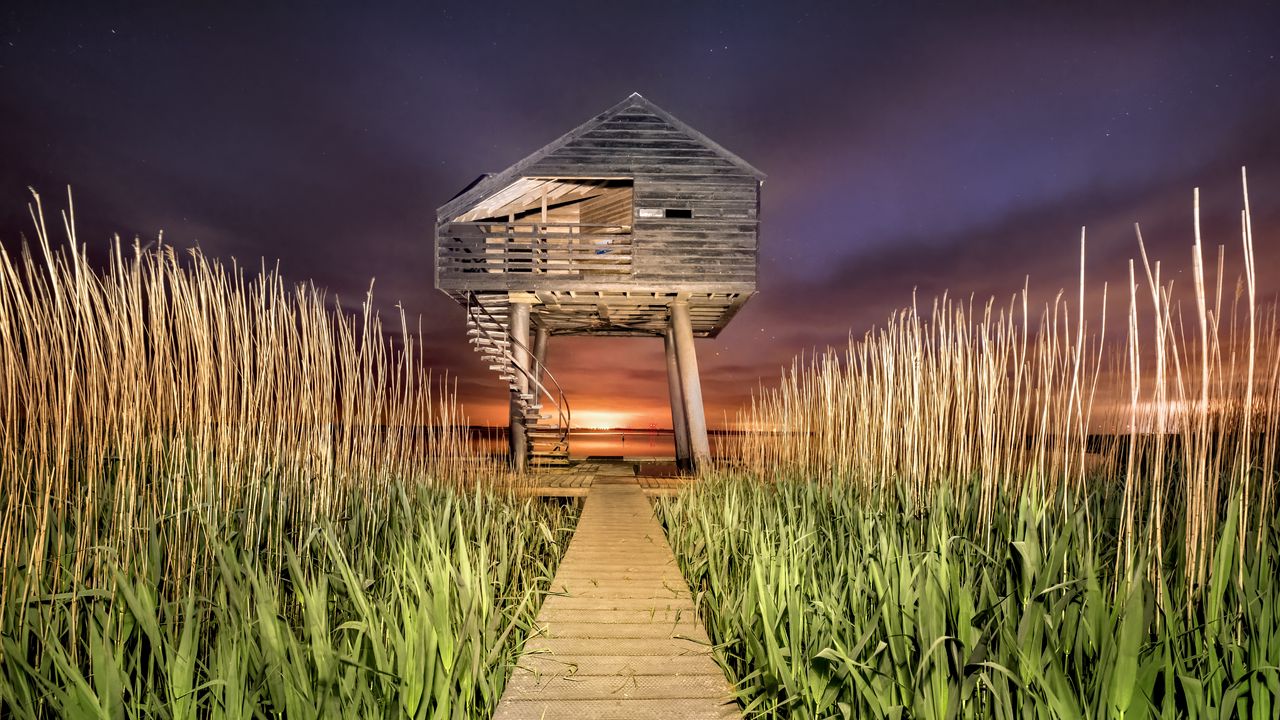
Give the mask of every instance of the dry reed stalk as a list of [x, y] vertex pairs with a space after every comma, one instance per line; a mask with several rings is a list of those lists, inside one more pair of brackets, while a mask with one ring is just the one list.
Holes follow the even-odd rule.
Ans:
[[[1179, 535], [1190, 589], [1206, 584], [1227, 508], [1237, 507], [1239, 553], [1270, 524], [1278, 478], [1277, 447], [1280, 428], [1280, 333], [1275, 306], [1259, 308], [1246, 177], [1243, 173], [1242, 248], [1244, 273], [1228, 318], [1223, 315], [1225, 248], [1220, 248], [1212, 288], [1205, 265], [1196, 191], [1191, 316], [1186, 317], [1159, 261], [1150, 259], [1139, 228], [1135, 227], [1143, 273], [1130, 261], [1126, 328], [1120, 345], [1106, 338], [1106, 298], [1096, 334], [1085, 315], [1085, 239], [1082, 231], [1079, 289], [1074, 306], [1060, 294], [1045, 306], [1034, 324], [1026, 287], [1005, 307], [988, 300], [980, 312], [943, 294], [924, 317], [913, 303], [844, 348], [797, 358], [775, 387], [762, 387], [736, 419], [739, 427], [759, 431], [738, 435], [732, 454], [736, 467], [766, 478], [794, 475], [847, 483], [854, 489], [901, 495], [907, 506], [928, 502], [939, 487], [954, 490], [960, 502], [973, 502], [984, 519], [1027, 494], [1061, 501], [1064, 511], [1096, 492], [1120, 493], [1121, 519], [1114, 558], [1121, 569], [1145, 563], [1157, 581], [1163, 572], [1172, 532]], [[1188, 335], [1183, 321], [1194, 319], [1194, 331]], [[1242, 304], [1244, 329], [1236, 333]]]
[[16, 257], [0, 250], [0, 575], [34, 587], [99, 587], [108, 561], [123, 566], [143, 562], [151, 533], [162, 540], [164, 574], [176, 587], [202, 578], [209, 560], [197, 529], [236, 534], [246, 548], [262, 548], [265, 557], [280, 560], [287, 544], [321, 521], [374, 529], [401, 490], [425, 486], [458, 486], [503, 473], [471, 449], [453, 389], [424, 364], [421, 333], [411, 333], [403, 313], [394, 345], [366, 296], [360, 315], [349, 314], [312, 284], [288, 286], [277, 269], [262, 267], [253, 277], [192, 250], [183, 257], [163, 242], [127, 253], [117, 237], [103, 269], [92, 266], [77, 243], [72, 206], [62, 218], [68, 242], [55, 249], [38, 194], [31, 203], [38, 257], [26, 245]]

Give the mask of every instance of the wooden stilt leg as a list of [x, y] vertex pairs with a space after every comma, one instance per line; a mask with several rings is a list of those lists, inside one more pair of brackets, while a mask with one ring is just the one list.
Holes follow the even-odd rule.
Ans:
[[675, 449], [677, 466], [683, 470], [691, 469], [690, 445], [687, 425], [673, 330], [669, 326], [664, 335], [664, 342]]
[[686, 420], [694, 469], [704, 467], [710, 462], [710, 451], [702, 398], [697, 360], [695, 352], [689, 308], [686, 301], [673, 301], [670, 306], [671, 329], [674, 336], [677, 361]]
[[518, 369], [530, 370], [530, 361], [528, 347], [530, 324], [529, 315], [530, 305], [522, 302], [511, 302], [510, 307], [510, 333], [516, 342], [512, 342], [511, 353], [515, 366], [515, 384], [517, 389], [512, 391], [509, 434], [510, 444], [510, 456], [513, 468], [517, 471], [524, 471], [528, 464], [528, 444], [526, 432], [527, 422], [517, 393], [524, 394], [529, 393], [528, 377]]
[[542, 374], [545, 367], [549, 336], [549, 332], [545, 326], [540, 325], [535, 328], [534, 342], [533, 345], [534, 364], [533, 377], [543, 382]]

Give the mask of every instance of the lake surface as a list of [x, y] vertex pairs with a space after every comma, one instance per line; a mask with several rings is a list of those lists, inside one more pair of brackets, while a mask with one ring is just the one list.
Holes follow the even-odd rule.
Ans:
[[[621, 456], [675, 458], [674, 436], [670, 429], [642, 430], [631, 429], [623, 430], [599, 430], [577, 429], [571, 431], [569, 439], [571, 458], [585, 458], [591, 456]], [[507, 450], [507, 441], [505, 429], [477, 429], [474, 436], [478, 443], [488, 452], [495, 454], [505, 454]], [[717, 454], [720, 437], [713, 433], [709, 437], [713, 454]]]

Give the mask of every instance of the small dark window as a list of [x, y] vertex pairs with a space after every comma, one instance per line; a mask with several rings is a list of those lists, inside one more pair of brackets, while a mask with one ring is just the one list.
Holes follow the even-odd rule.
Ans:
[[690, 219], [693, 217], [693, 213], [691, 209], [687, 209], [665, 208], [665, 218], [673, 219]]

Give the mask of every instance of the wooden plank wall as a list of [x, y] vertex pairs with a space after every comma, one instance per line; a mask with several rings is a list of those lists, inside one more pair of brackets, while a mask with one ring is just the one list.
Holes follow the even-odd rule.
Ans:
[[[638, 286], [653, 287], [671, 282], [696, 283], [701, 281], [755, 285], [758, 220], [758, 181], [751, 174], [649, 111], [635, 107], [615, 115], [529, 168], [527, 175], [621, 175], [635, 178], [634, 279]], [[644, 209], [662, 211], [667, 209], [692, 210], [692, 218], [644, 217]]]

